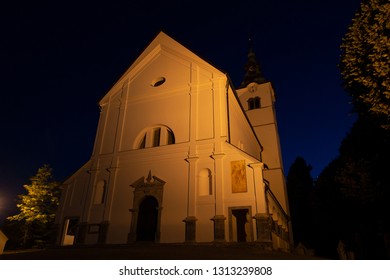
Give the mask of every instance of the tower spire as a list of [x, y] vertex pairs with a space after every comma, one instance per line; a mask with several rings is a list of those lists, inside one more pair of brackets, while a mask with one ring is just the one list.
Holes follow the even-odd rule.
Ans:
[[248, 59], [246, 64], [244, 68], [246, 73], [245, 74], [244, 79], [239, 88], [242, 88], [253, 82], [255, 82], [259, 84], [267, 82], [261, 71], [260, 65], [259, 64], [256, 59], [256, 56], [253, 50], [253, 40], [251, 34], [250, 34], [248, 42]]

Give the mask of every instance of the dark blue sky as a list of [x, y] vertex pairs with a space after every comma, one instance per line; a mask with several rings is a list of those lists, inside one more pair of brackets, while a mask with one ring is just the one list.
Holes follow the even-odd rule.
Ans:
[[236, 1], [194, 1], [194, 5], [178, 1], [129, 1], [125, 4], [114, 1], [93, 1], [89, 3], [78, 1], [17, 1], [0, 5], [0, 72], [2, 108], [0, 112], [0, 219], [14, 203], [15, 196], [44, 163], [52, 165], [57, 180], [63, 180], [89, 159], [92, 150], [99, 114], [97, 102], [137, 57], [152, 39], [162, 30], [200, 56], [222, 70], [228, 72], [235, 85], [239, 85], [244, 75], [243, 67], [246, 61], [248, 34], [253, 33], [254, 49], [266, 78], [273, 82], [277, 97], [276, 108], [286, 175], [291, 164], [297, 156], [303, 156], [313, 167], [312, 176], [316, 177], [329, 162], [337, 156], [340, 143], [355, 119], [351, 112], [348, 97], [342, 88], [337, 66], [341, 39], [359, 6], [360, 0], [257, 0]]

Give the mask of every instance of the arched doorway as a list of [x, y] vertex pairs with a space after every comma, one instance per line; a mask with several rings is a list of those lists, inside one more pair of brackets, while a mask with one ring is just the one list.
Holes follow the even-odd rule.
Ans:
[[155, 241], [156, 237], [157, 228], [158, 214], [158, 202], [156, 198], [152, 196], [146, 196], [142, 201], [139, 206], [137, 225], [136, 236], [136, 241]]

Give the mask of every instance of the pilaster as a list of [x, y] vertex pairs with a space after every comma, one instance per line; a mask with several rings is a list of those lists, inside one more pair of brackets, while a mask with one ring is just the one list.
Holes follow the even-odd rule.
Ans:
[[223, 215], [216, 215], [211, 219], [214, 223], [214, 242], [226, 242], [225, 233], [225, 223], [226, 217]]
[[[105, 169], [108, 173], [107, 191], [106, 196], [104, 202], [104, 207], [103, 218], [102, 216], [103, 221], [108, 221], [111, 219], [111, 215], [112, 205], [114, 203], [113, 198], [115, 190], [116, 183], [116, 179], [118, 168], [116, 167], [112, 167]], [[116, 165], [115, 161], [112, 165]]]
[[214, 159], [215, 177], [215, 216], [211, 219], [214, 223], [214, 242], [226, 242], [225, 235], [225, 222], [226, 218], [224, 215], [224, 198], [223, 165], [223, 159], [225, 155], [223, 152], [218, 154], [214, 154], [210, 157]]
[[98, 244], [105, 244], [107, 239], [108, 230], [109, 226], [109, 221], [104, 221], [100, 223], [98, 239]]
[[197, 218], [194, 216], [187, 216], [183, 221], [185, 224], [185, 242], [191, 243], [192, 242], [196, 242], [196, 224]]
[[130, 230], [128, 234], [127, 241], [127, 243], [131, 243], [136, 241], [136, 229], [138, 221], [138, 209], [129, 209], [129, 213], [130, 212], [132, 216], [131, 219], [131, 223]]
[[210, 157], [214, 159], [215, 177], [215, 188], [214, 186], [215, 194], [215, 215], [218, 216], [223, 216], [224, 212], [224, 202], [223, 204], [224, 198], [224, 188], [224, 184], [223, 180], [224, 176], [223, 171], [223, 157], [225, 156], [224, 152], [219, 154], [214, 154]]
[[76, 236], [76, 240], [75, 244], [79, 245], [80, 244], [84, 244], [85, 242], [87, 232], [88, 224], [89, 223], [83, 222], [85, 223], [80, 223], [78, 226], [77, 234]]
[[270, 217], [268, 214], [257, 213], [253, 218], [255, 219], [256, 223], [256, 240], [255, 242], [260, 246], [266, 249], [272, 250], [272, 227]]
[[260, 162], [256, 163], [251, 163], [250, 162], [249, 167], [253, 169], [254, 185], [254, 190], [256, 202], [256, 213], [267, 213], [267, 203], [265, 193], [265, 186], [263, 178], [263, 172], [264, 164]]
[[188, 172], [188, 187], [187, 208], [187, 217], [195, 217], [196, 215], [196, 166], [196, 162], [197, 162], [199, 158], [197, 157], [190, 157], [185, 160], [189, 163]]

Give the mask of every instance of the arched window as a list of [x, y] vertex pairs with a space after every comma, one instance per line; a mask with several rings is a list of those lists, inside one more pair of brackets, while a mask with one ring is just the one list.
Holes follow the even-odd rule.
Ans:
[[175, 136], [172, 130], [166, 126], [160, 125], [158, 126], [150, 127], [143, 130], [141, 132], [137, 138], [136, 143], [134, 147], [136, 149], [141, 149], [166, 145], [170, 145], [175, 143]]
[[254, 109], [260, 108], [261, 107], [260, 98], [261, 97], [255, 97], [254, 100]]
[[252, 98], [250, 98], [247, 100], [248, 104], [248, 110], [250, 110], [254, 109], [254, 99]]
[[140, 149], [142, 149], [146, 147], [146, 132], [143, 136], [139, 146]]
[[255, 98], [250, 98], [247, 100], [248, 104], [248, 110], [250, 110], [257, 109], [261, 107], [260, 97], [253, 97]]
[[168, 129], [168, 136], [167, 143], [168, 145], [176, 143], [175, 142], [175, 137], [172, 131]]
[[160, 144], [161, 131], [161, 127], [158, 127], [153, 129], [153, 142], [152, 146], [155, 147], [159, 146]]
[[205, 169], [200, 170], [198, 178], [198, 195], [201, 196], [205, 196], [212, 195], [212, 177], [211, 172], [209, 169], [205, 168]]

